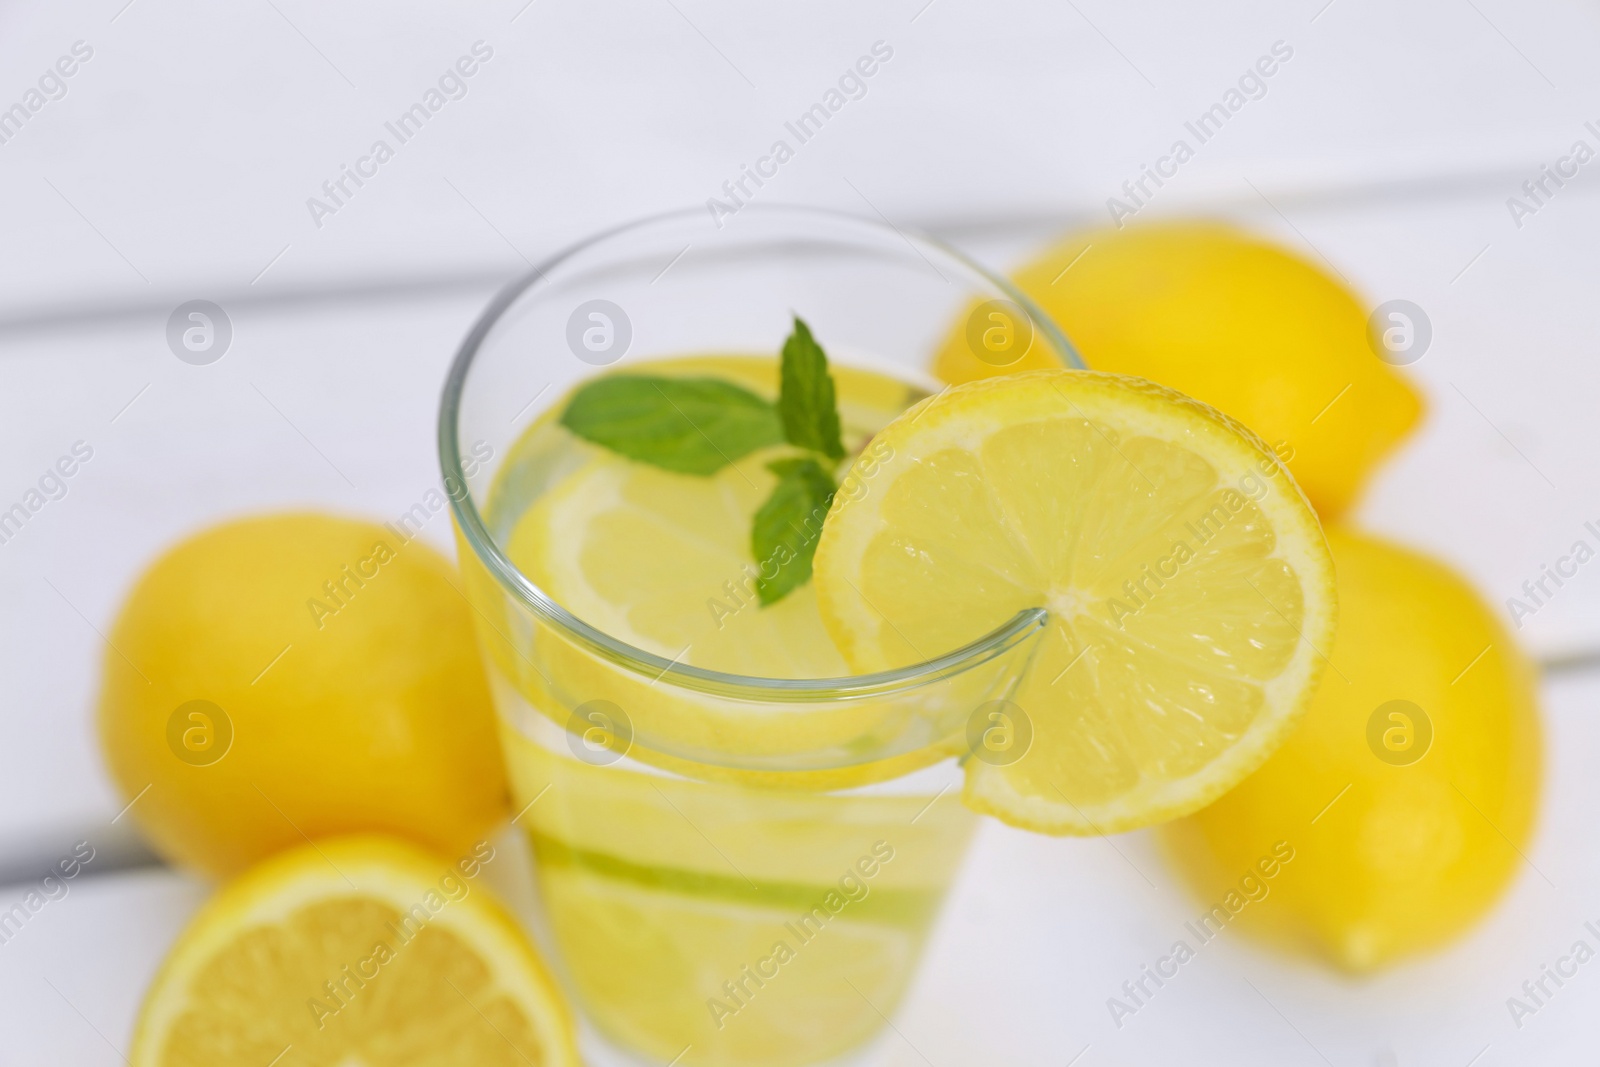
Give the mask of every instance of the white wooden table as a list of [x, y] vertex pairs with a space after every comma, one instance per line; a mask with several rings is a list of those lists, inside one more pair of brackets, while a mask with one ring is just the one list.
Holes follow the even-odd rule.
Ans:
[[[100, 843], [96, 863], [0, 950], [0, 1063], [119, 1063], [145, 981], [206, 889], [179, 874], [142, 865], [96, 752], [89, 721], [104, 630], [140, 565], [184, 531], [228, 513], [304, 504], [391, 518], [436, 482], [431, 438], [438, 386], [454, 346], [497, 282], [583, 232], [715, 195], [879, 40], [895, 54], [758, 195], [839, 207], [939, 231], [993, 264], [1010, 265], [1062, 227], [1107, 219], [1105, 204], [1280, 40], [1294, 54], [1140, 213], [1226, 215], [1333, 263], [1368, 300], [1411, 299], [1433, 320], [1434, 348], [1409, 371], [1430, 400], [1429, 421], [1374, 483], [1355, 521], [1448, 558], [1500, 605], [1600, 517], [1596, 362], [1600, 164], [1584, 167], [1518, 227], [1505, 202], [1600, 124], [1599, 11], [1573, 1], [1522, 9], [1500, 0], [1462, 2], [1156, 5], [905, 2], [866, 9], [840, 0], [777, 13], [697, 0], [582, 5], [567, 1], [328, 7], [284, 0], [219, 9], [169, 0], [112, 0], [83, 8], [21, 2], [0, 11], [0, 111], [82, 40], [94, 53], [0, 147], [0, 510], [81, 440], [94, 455], [0, 552], [0, 908], [26, 891], [19, 881], [84, 837]], [[1504, 1001], [1600, 917], [1600, 849], [1592, 830], [1600, 689], [1600, 570], [1589, 568], [1519, 631], [1533, 654], [1566, 667], [1546, 677], [1548, 796], [1528, 868], [1491, 919], [1450, 952], [1358, 984], [1224, 937], [1119, 1030], [1105, 1000], [1171, 941], [1197, 906], [1177, 888], [1146, 836], [1063, 842], [986, 826], [882, 1062], [897, 1064], [1574, 1064], [1591, 1062], [1600, 977], [1583, 972], [1519, 1031]], [[494, 51], [427, 125], [317, 227], [306, 205], [478, 40]], [[174, 359], [163, 335], [172, 308], [197, 297], [223, 305], [235, 332], [227, 357], [201, 368]], [[424, 533], [449, 549], [442, 517]]]

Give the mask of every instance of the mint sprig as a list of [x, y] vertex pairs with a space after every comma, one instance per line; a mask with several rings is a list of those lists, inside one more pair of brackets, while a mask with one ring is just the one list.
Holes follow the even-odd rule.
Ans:
[[[756, 580], [757, 596], [762, 607], [773, 604], [810, 579], [817, 540], [836, 489], [832, 474], [811, 457], [781, 459], [768, 464], [768, 469], [780, 478], [769, 497], [757, 511], [752, 522], [751, 545], [753, 556], [762, 566]], [[769, 566], [774, 576], [766, 577]]]
[[612, 375], [594, 379], [578, 389], [561, 417], [562, 424], [576, 435], [639, 462], [682, 473], [707, 476], [755, 450], [782, 442], [785, 436], [774, 406], [761, 396], [718, 378], [676, 378], [636, 375]]
[[804, 451], [803, 455], [775, 460], [767, 465], [779, 481], [753, 518], [750, 549], [759, 567], [757, 590], [761, 606], [771, 605], [810, 579], [820, 527], [836, 490], [834, 473], [845, 456], [835, 387], [824, 352], [803, 320], [795, 315], [793, 330], [782, 347], [779, 397], [776, 404], [724, 379], [705, 377], [682, 378], [615, 374], [591, 380], [577, 389], [559, 421], [575, 435], [636, 461], [684, 474], [708, 476], [760, 448], [786, 442]]
[[845, 457], [834, 383], [823, 351], [804, 322], [795, 315], [793, 331], [784, 344], [782, 352], [778, 409], [786, 439], [796, 446], [816, 451], [836, 462]]

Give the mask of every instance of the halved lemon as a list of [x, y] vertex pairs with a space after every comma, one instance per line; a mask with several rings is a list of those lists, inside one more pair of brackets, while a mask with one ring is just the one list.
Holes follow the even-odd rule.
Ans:
[[395, 1065], [464, 1064], [553, 1067], [579, 1064], [571, 1016], [522, 931], [480, 883], [482, 864], [493, 858], [492, 846], [481, 845], [473, 855], [451, 862], [390, 838], [353, 837], [325, 840], [275, 856], [227, 886], [198, 913], [173, 949], [145, 997], [130, 1058], [131, 1067], [234, 1064], [335, 1067]]
[[1063, 834], [1117, 833], [1199, 809], [1257, 767], [1283, 739], [1308, 704], [1334, 630], [1335, 600], [1331, 559], [1320, 526], [1301, 492], [1267, 445], [1238, 423], [1193, 399], [1141, 379], [1084, 371], [1046, 370], [986, 380], [948, 389], [905, 413], [879, 434], [893, 458], [880, 462], [862, 494], [837, 497], [826, 521], [813, 567], [822, 620], [853, 668], [868, 672], [918, 662], [973, 641], [1025, 608], [1047, 608], [1050, 621], [1007, 704], [975, 708], [965, 793], [968, 805], [1026, 829]]

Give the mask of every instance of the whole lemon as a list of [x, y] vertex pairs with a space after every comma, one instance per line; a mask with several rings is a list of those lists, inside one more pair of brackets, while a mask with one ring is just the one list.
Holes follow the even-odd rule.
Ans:
[[1459, 577], [1433, 560], [1360, 534], [1335, 529], [1328, 534], [1336, 566], [1340, 616], [1329, 667], [1300, 727], [1260, 769], [1212, 805], [1166, 828], [1166, 839], [1178, 864], [1209, 910], [1197, 921], [1208, 935], [1234, 923], [1285, 944], [1308, 949], [1351, 971], [1363, 971], [1444, 943], [1466, 930], [1487, 911], [1522, 866], [1535, 815], [1540, 785], [1540, 733], [1531, 671], [1497, 618]]
[[435, 550], [395, 529], [321, 514], [295, 513], [248, 518], [207, 529], [170, 549], [141, 576], [110, 632], [97, 718], [106, 762], [140, 826], [163, 856], [214, 875], [227, 876], [282, 848], [329, 835], [366, 831], [391, 831], [450, 855], [460, 854], [504, 816], [508, 801], [490, 695], [475, 643], [469, 606], [454, 586], [453, 568]]
[[[1324, 521], [1334, 519], [1352, 503], [1367, 475], [1421, 417], [1419, 394], [1368, 344], [1368, 313], [1343, 281], [1304, 258], [1225, 224], [1181, 221], [1090, 231], [1068, 237], [1015, 273], [1015, 283], [1061, 326], [1091, 368], [1143, 377], [1194, 396], [1245, 423], [1278, 451]], [[1035, 342], [1018, 361], [1002, 367], [974, 356], [971, 323], [965, 319], [936, 357], [935, 373], [952, 383], [1053, 364], [1045, 345]]]

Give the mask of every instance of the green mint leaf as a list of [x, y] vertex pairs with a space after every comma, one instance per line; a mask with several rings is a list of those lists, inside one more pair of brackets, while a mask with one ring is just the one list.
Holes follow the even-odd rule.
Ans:
[[780, 478], [771, 494], [754, 515], [751, 534], [752, 551], [759, 570], [756, 583], [758, 598], [762, 606], [773, 604], [810, 579], [816, 544], [836, 488], [830, 472], [812, 458], [790, 458], [769, 463], [767, 468]]
[[774, 405], [746, 389], [717, 378], [676, 378], [636, 375], [606, 375], [579, 386], [561, 417], [561, 423], [576, 435], [636, 461], [677, 472], [706, 476], [759, 448], [783, 442], [783, 428]]
[[782, 346], [779, 409], [786, 440], [792, 444], [818, 452], [837, 462], [845, 457], [834, 382], [829, 372], [824, 352], [814, 339], [808, 326], [796, 315], [793, 331]]

